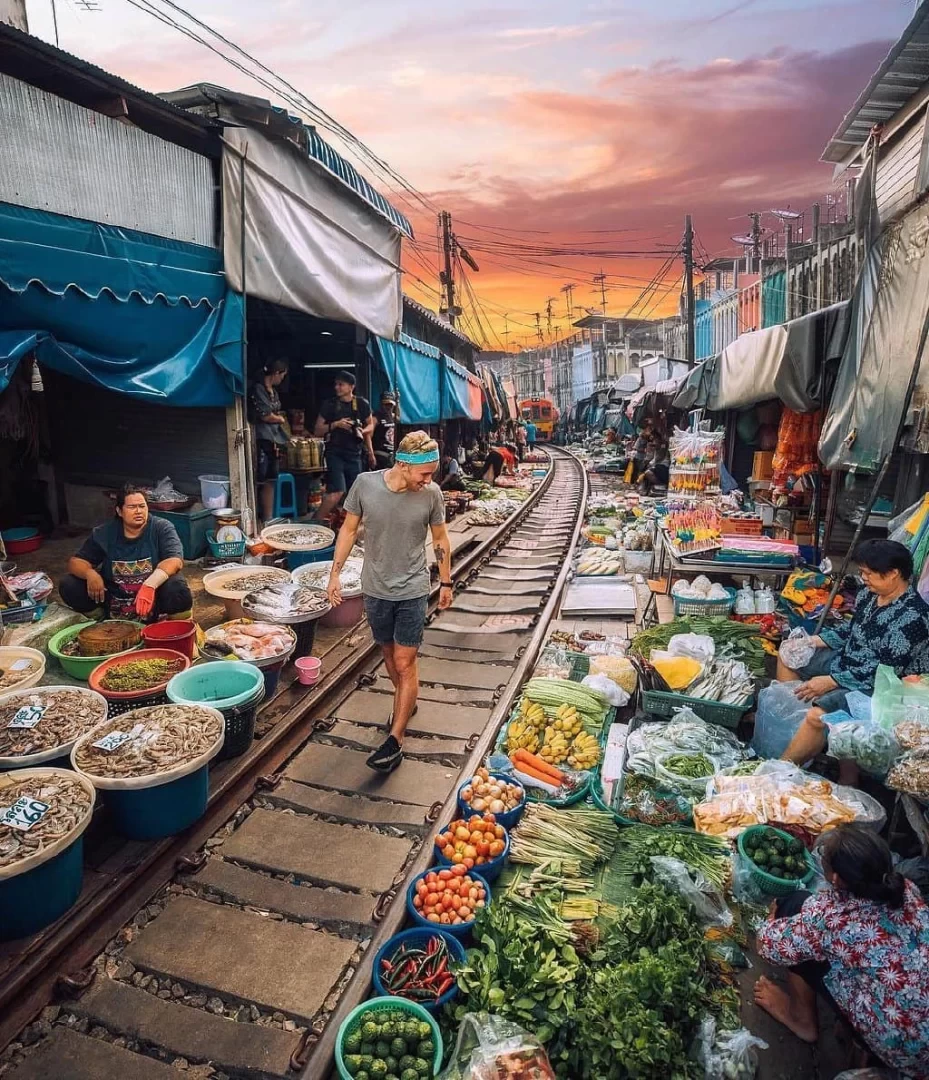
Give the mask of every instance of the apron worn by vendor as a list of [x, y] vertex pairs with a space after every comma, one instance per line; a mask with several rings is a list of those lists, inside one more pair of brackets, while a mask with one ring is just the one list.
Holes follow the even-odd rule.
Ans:
[[96, 527], [77, 553], [77, 557], [85, 560], [95, 567], [103, 578], [107, 592], [107, 604], [110, 616], [118, 618], [135, 618], [135, 600], [140, 588], [161, 562], [170, 558], [183, 559], [183, 551], [180, 539], [174, 527], [163, 519], [151, 517], [138, 537], [130, 539], [125, 536], [122, 522], [118, 520]]

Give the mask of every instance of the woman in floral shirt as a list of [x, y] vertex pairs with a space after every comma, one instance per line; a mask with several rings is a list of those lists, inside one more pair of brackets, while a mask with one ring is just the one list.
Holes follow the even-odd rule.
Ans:
[[890, 849], [878, 835], [861, 825], [844, 825], [824, 835], [820, 848], [825, 876], [831, 887], [814, 895], [800, 891], [782, 899], [756, 937], [759, 954], [770, 963], [790, 967], [786, 991], [764, 977], [755, 986], [755, 1002], [807, 1043], [817, 1041], [816, 989], [827, 992], [864, 1042], [883, 1063], [916, 1080], [929, 1079], [929, 910], [915, 886], [893, 870]]
[[[812, 639], [817, 651], [809, 664], [795, 672], [778, 660], [778, 681], [802, 680], [795, 695], [812, 705], [783, 756], [787, 760], [802, 765], [824, 750], [827, 743], [827, 725], [822, 721], [825, 714], [846, 709], [846, 692], [856, 690], [871, 695], [878, 665], [891, 666], [900, 678], [929, 673], [929, 606], [912, 586], [913, 562], [907, 547], [894, 541], [876, 540], [862, 542], [855, 554], [868, 595], [862, 592], [852, 621]], [[843, 774], [843, 781], [854, 783], [854, 776]]]

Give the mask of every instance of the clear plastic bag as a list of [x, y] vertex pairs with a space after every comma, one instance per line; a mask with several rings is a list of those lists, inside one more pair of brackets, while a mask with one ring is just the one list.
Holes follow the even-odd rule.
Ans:
[[776, 759], [781, 757], [801, 724], [810, 706], [796, 697], [795, 692], [800, 683], [796, 682], [784, 683], [776, 682], [761, 691], [759, 695], [753, 739], [751, 745], [758, 757]]
[[585, 676], [581, 684], [601, 694], [611, 706], [621, 707], [628, 703], [631, 695], [608, 676], [603, 674]]
[[679, 657], [688, 657], [705, 664], [714, 658], [716, 650], [712, 636], [689, 633], [675, 635], [670, 638], [666, 651], [672, 656]]
[[541, 1043], [517, 1025], [500, 1017], [486, 1013], [467, 1013], [461, 1022], [455, 1048], [448, 1066], [436, 1080], [555, 1080], [555, 1073]]
[[695, 1057], [704, 1070], [704, 1080], [754, 1080], [758, 1067], [757, 1049], [768, 1050], [768, 1044], [743, 1028], [733, 1031], [717, 1031], [715, 1018], [707, 1016], [702, 1021], [695, 1048]]
[[816, 652], [816, 647], [808, 633], [802, 628], [795, 628], [782, 643], [779, 649], [779, 657], [786, 666], [793, 671], [799, 671], [811, 662]]
[[874, 723], [863, 723], [853, 719], [847, 712], [829, 713], [823, 718], [828, 727], [828, 754], [838, 760], [852, 760], [867, 773], [879, 777], [886, 775], [900, 753], [900, 748], [892, 734]]
[[724, 930], [733, 924], [733, 916], [725, 901], [723, 894], [714, 888], [699, 871], [693, 871], [683, 862], [675, 858], [663, 856], [653, 856], [650, 860], [656, 880], [688, 902], [695, 912], [703, 928], [717, 927]]
[[899, 1080], [899, 1075], [896, 1071], [874, 1067], [869, 1068], [846, 1070], [837, 1074], [834, 1080]]
[[903, 682], [890, 667], [882, 664], [877, 668], [872, 699], [872, 716], [875, 722], [889, 729], [906, 718], [907, 709], [916, 705], [929, 706], [929, 685], [922, 682]]

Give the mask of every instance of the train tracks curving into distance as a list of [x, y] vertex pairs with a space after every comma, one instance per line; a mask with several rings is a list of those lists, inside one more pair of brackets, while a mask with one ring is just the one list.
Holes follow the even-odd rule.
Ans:
[[406, 883], [432, 861], [432, 835], [454, 815], [457, 787], [485, 756], [535, 660], [558, 605], [587, 497], [587, 476], [573, 457], [552, 447], [550, 473], [518, 512], [452, 565], [457, 592], [451, 609], [430, 616], [420, 660], [421, 693], [418, 713], [408, 726], [403, 767], [386, 777], [370, 773], [364, 759], [383, 737], [392, 691], [369, 635], [351, 629], [326, 655], [326, 680], [310, 693], [291, 687], [259, 718], [259, 736], [249, 753], [213, 769], [208, 813], [183, 835], [152, 843], [129, 843], [107, 834], [104, 820], [88, 837], [89, 879], [80, 902], [63, 920], [24, 945], [14, 942], [0, 954], [0, 1066], [4, 1080], [32, 1080], [61, 1074], [55, 1065], [67, 1060], [69, 1080], [123, 1075], [134, 1080], [178, 1080], [179, 1071], [199, 1080], [322, 1078], [331, 1075], [336, 1032], [343, 1017], [370, 993], [371, 963], [379, 945], [404, 925]]

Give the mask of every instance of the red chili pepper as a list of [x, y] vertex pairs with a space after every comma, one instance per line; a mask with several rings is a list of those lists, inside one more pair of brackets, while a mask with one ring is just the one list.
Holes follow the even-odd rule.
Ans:
[[454, 976], [448, 975], [444, 982], [440, 984], [436, 990], [436, 994], [437, 998], [441, 998], [446, 993], [454, 986], [455, 982]]

